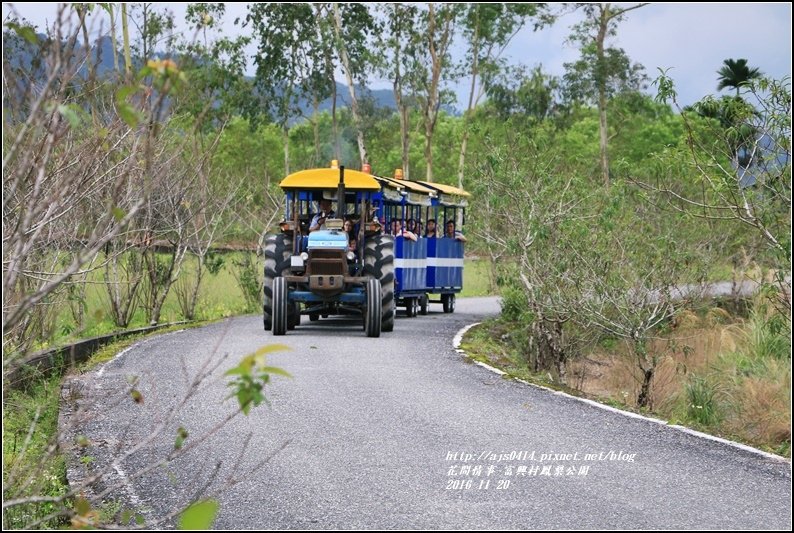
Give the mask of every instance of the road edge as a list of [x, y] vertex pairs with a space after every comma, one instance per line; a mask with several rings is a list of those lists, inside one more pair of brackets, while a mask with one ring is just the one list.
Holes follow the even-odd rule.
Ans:
[[[761, 450], [748, 445], [719, 437], [676, 424], [671, 424], [664, 420], [650, 417], [612, 407], [590, 399], [578, 397], [567, 393], [527, 381], [519, 378], [511, 377], [511, 379], [529, 386], [590, 405], [600, 409], [619, 414], [627, 417], [639, 419], [674, 429], [693, 436], [716, 442], [759, 455], [768, 459], [791, 464], [791, 459]], [[459, 329], [453, 338], [452, 343], [455, 351], [475, 364], [482, 367], [491, 372], [501, 376], [507, 375], [504, 371], [470, 357], [460, 346], [464, 336], [468, 330], [483, 322], [474, 322]]]

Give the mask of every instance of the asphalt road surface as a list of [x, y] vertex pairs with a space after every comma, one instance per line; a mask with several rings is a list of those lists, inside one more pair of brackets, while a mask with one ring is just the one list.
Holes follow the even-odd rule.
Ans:
[[[80, 408], [67, 441], [83, 434], [92, 444], [76, 450], [69, 471], [73, 482], [91, 473], [107, 472], [97, 491], [108, 488], [107, 502], [113, 500], [142, 513], [148, 522], [173, 513], [204, 493], [219, 499], [220, 507], [214, 527], [236, 529], [455, 529], [585, 529], [695, 529], [791, 529], [791, 464], [687, 434], [665, 426], [611, 412], [498, 376], [469, 362], [452, 348], [452, 338], [461, 327], [499, 311], [496, 298], [459, 299], [455, 314], [443, 314], [437, 304], [428, 316], [413, 318], [398, 316], [394, 331], [376, 339], [365, 338], [360, 321], [330, 319], [301, 326], [282, 338], [263, 331], [260, 316], [235, 318], [202, 328], [163, 335], [141, 342], [110, 363], [73, 381], [71, 396]], [[264, 389], [271, 406], [263, 405], [214, 429], [235, 407], [222, 373], [259, 347], [275, 342], [287, 344], [292, 350], [268, 355], [268, 364], [288, 370], [293, 379], [277, 377]], [[201, 383], [199, 391], [167, 418], [189, 388], [190, 379], [220, 361], [220, 365]], [[173, 451], [179, 426], [188, 431], [183, 454], [166, 466], [152, 466]], [[121, 394], [135, 375], [142, 402]]]

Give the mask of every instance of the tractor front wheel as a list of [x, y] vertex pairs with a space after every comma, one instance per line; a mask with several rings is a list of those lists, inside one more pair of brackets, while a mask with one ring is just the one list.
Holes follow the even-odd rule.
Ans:
[[285, 335], [288, 328], [288, 291], [286, 281], [283, 277], [278, 277], [273, 280], [272, 291], [272, 331], [275, 336]]
[[367, 337], [379, 337], [381, 332], [382, 324], [382, 293], [380, 281], [373, 279], [368, 279], [366, 287], [366, 306], [364, 314], [365, 330]]

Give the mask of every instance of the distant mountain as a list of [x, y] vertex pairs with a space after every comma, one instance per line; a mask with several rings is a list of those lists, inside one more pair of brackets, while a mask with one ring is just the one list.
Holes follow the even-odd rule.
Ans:
[[[11, 66], [22, 66], [26, 69], [30, 69], [34, 56], [38, 52], [32, 45], [13, 35], [5, 35], [10, 38], [4, 39], [4, 53], [11, 56]], [[97, 76], [102, 77], [113, 71], [113, 47], [111, 37], [101, 37], [95, 42], [91, 52], [91, 62], [97, 65]], [[397, 109], [393, 91], [389, 89], [381, 89], [373, 90], [359, 86], [355, 88], [357, 95], [373, 98], [376, 108]], [[347, 85], [337, 81], [336, 85], [337, 107], [348, 107], [350, 97]], [[304, 115], [310, 115], [312, 111], [312, 101], [307, 98], [299, 101], [299, 107]], [[332, 107], [332, 102], [330, 96], [318, 104], [320, 111], [330, 111]], [[123, 54], [118, 52], [119, 69], [124, 69], [124, 59]], [[40, 81], [44, 74], [40, 70], [33, 75], [34, 82]], [[458, 111], [452, 107], [441, 106], [448, 113], [458, 115]], [[83, 76], [88, 71], [86, 66], [81, 69]], [[78, 43], [75, 47], [78, 51], [82, 49], [82, 45]], [[47, 36], [37, 35], [43, 41]], [[158, 57], [164, 57], [164, 54], [157, 54]]]

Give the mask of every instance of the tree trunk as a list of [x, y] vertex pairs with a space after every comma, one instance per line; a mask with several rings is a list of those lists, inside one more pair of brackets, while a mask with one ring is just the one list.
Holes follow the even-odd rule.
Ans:
[[132, 67], [129, 34], [128, 28], [127, 7], [127, 3], [122, 3], [121, 6], [122, 30], [125, 66], [125, 75], [128, 82], [131, 81], [131, 71]]
[[312, 167], [317, 167], [320, 159], [320, 144], [319, 121], [319, 103], [316, 91], [313, 95], [313, 119], [314, 145], [314, 152], [313, 156]]
[[425, 125], [425, 155], [427, 166], [426, 181], [433, 182], [432, 159], [432, 138], [437, 119], [440, 104], [439, 99], [439, 87], [441, 74], [445, 57], [451, 36], [452, 15], [448, 12], [444, 21], [438, 46], [435, 39], [436, 35], [436, 24], [434, 3], [429, 3], [428, 8], [428, 23], [427, 40], [431, 61], [431, 78], [423, 108], [423, 114]]
[[400, 112], [401, 134], [402, 158], [402, 164], [403, 174], [405, 179], [410, 179], [410, 157], [409, 134], [409, 111], [407, 105], [401, 105]]
[[638, 397], [637, 402], [638, 407], [650, 407], [650, 390], [651, 384], [654, 374], [654, 368], [648, 369], [643, 369], [643, 380], [640, 393]]
[[114, 11], [114, 6], [113, 2], [108, 4], [109, 7], [111, 23], [111, 37], [113, 58], [114, 72], [119, 73], [119, 66], [117, 48], [116, 23], [116, 17]]
[[357, 133], [357, 141], [361, 159], [360, 163], [362, 168], [365, 163], [368, 163], [368, 158], [365, 146], [361, 120], [355, 90], [349, 58], [341, 34], [342, 22], [337, 3], [333, 3], [334, 18], [335, 24], [335, 32], [339, 49], [339, 53], [345, 73], [351, 100], [351, 108]]
[[607, 147], [608, 139], [607, 116], [606, 81], [605, 76], [604, 53], [604, 44], [607, 32], [609, 20], [609, 10], [610, 4], [607, 3], [601, 7], [601, 13], [598, 36], [596, 41], [597, 49], [597, 61], [598, 61], [596, 78], [598, 87], [598, 101], [600, 136], [600, 163], [602, 178], [605, 187], [609, 187], [610, 183]]
[[400, 55], [401, 49], [401, 33], [397, 33], [395, 37], [394, 56], [395, 76], [393, 84], [393, 89], [398, 113], [400, 121], [401, 143], [401, 155], [403, 175], [405, 179], [410, 179], [409, 158], [409, 132], [408, 134], [409, 122], [408, 109], [403, 100], [403, 93], [402, 76], [400, 70], [400, 65], [401, 59]]
[[475, 26], [475, 30], [473, 42], [473, 51], [470, 92], [467, 109], [464, 113], [462, 128], [462, 136], [458, 170], [458, 188], [463, 188], [464, 173], [468, 136], [468, 122], [474, 103], [474, 97], [476, 86], [476, 81], [478, 74], [479, 34], [479, 4], [477, 10], [477, 22]]
[[[173, 284], [179, 276], [186, 249], [182, 243], [175, 243], [171, 258], [171, 263], [169, 264], [167, 276], [165, 276], [162, 287], [156, 287], [156, 270], [153, 278], [151, 269], [150, 272], [150, 281], [153, 285], [152, 289], [153, 291], [152, 305], [149, 318], [151, 326], [159, 323], [163, 304]], [[156, 258], [153, 253], [151, 258], [156, 269]]]
[[285, 172], [285, 176], [290, 175], [290, 167], [289, 144], [289, 130], [287, 125], [285, 124], [282, 129], [284, 146], [284, 154]]
[[424, 153], [427, 167], [426, 168], [426, 182], [433, 182], [432, 161], [432, 146], [433, 128], [426, 127], [426, 131], [425, 148]]
[[337, 90], [336, 81], [332, 79], [332, 127], [334, 139], [334, 147], [335, 159], [338, 161], [341, 157], [341, 151], [340, 140], [338, 131], [337, 108]]

